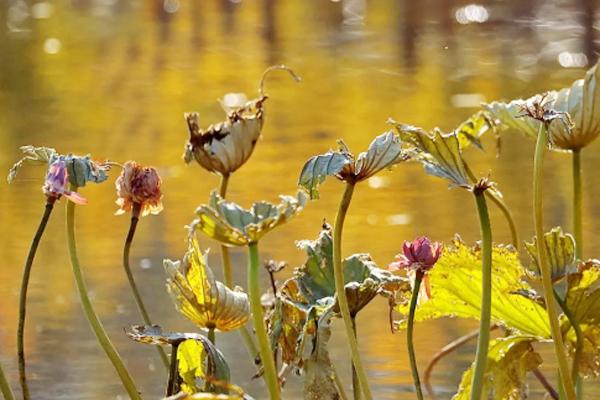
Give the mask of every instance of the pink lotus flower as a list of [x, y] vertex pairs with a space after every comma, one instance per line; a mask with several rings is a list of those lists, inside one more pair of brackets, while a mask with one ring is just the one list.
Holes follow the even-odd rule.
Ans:
[[403, 245], [403, 253], [396, 256], [397, 261], [390, 264], [388, 268], [393, 271], [404, 269], [415, 270], [424, 274], [433, 267], [441, 255], [442, 247], [438, 241], [433, 243], [425, 236], [419, 237], [411, 242], [405, 241]]
[[44, 185], [42, 189], [45, 195], [50, 199], [58, 200], [63, 195], [76, 204], [87, 204], [87, 200], [76, 192], [72, 192], [67, 189], [68, 177], [67, 167], [65, 161], [59, 159], [50, 164]]
[[161, 212], [163, 208], [162, 201], [161, 184], [161, 180], [155, 168], [149, 167], [143, 167], [139, 164], [133, 161], [129, 161], [125, 163], [122, 173], [116, 181], [116, 185], [118, 198], [116, 202], [120, 207], [115, 214], [119, 215], [129, 211], [140, 212], [142, 217], [149, 214], [157, 214]]

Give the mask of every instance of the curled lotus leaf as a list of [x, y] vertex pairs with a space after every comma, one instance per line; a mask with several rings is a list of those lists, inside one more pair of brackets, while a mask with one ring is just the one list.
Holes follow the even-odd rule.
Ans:
[[451, 186], [469, 188], [472, 182], [470, 181], [468, 172], [462, 156], [461, 143], [456, 132], [445, 134], [440, 130], [436, 128], [430, 133], [421, 128], [409, 125], [392, 122], [399, 133], [400, 137], [407, 145], [407, 152], [409, 160], [420, 162], [428, 174], [448, 180]]
[[207, 339], [203, 337], [203, 340], [188, 339], [180, 344], [177, 349], [177, 354], [178, 372], [183, 382], [182, 389], [189, 393], [197, 393], [202, 385], [198, 385], [198, 378], [205, 382], [209, 382], [214, 380], [225, 383], [226, 385], [216, 386], [214, 392], [227, 394], [227, 385], [230, 380], [230, 371], [227, 363], [221, 352]]
[[133, 325], [126, 333], [129, 338], [135, 341], [146, 344], [155, 345], [167, 345], [176, 346], [188, 339], [197, 340], [205, 340], [205, 337], [197, 333], [164, 333], [159, 325]]
[[92, 160], [90, 155], [81, 156], [71, 155], [55, 155], [51, 158], [50, 163], [59, 160], [64, 160], [66, 165], [70, 184], [80, 187], [85, 186], [87, 182], [100, 183], [105, 181], [108, 177], [107, 172], [110, 168], [106, 165]]
[[300, 190], [295, 197], [289, 196], [280, 196], [282, 203], [274, 204], [266, 202], [255, 202], [250, 209], [245, 209], [234, 203], [224, 200], [215, 191], [211, 195], [210, 204], [198, 207], [196, 213], [198, 217], [190, 225], [190, 233], [198, 230], [210, 237], [226, 245], [233, 246], [244, 246], [258, 241], [268, 232], [291, 219], [303, 209], [306, 203], [306, 195]]
[[481, 137], [488, 132], [491, 132], [497, 135], [498, 133], [498, 126], [499, 122], [492, 117], [489, 113], [480, 111], [470, 117], [461, 123], [454, 131], [454, 133], [458, 138], [460, 150], [463, 150], [471, 145], [474, 145], [481, 150], [483, 147], [480, 140]]
[[21, 152], [25, 155], [13, 165], [9, 171], [7, 178], [9, 184], [13, 182], [18, 172], [18, 170], [26, 164], [43, 165], [48, 165], [53, 156], [57, 154], [55, 149], [47, 147], [37, 147], [30, 145], [20, 147]]
[[[533, 349], [532, 344], [538, 339], [525, 336], [510, 336], [491, 341], [489, 347], [488, 358], [484, 375], [484, 382], [482, 398], [498, 400], [518, 400], [527, 398], [525, 384], [526, 375], [531, 371], [541, 365], [542, 361], [541, 356]], [[467, 400], [470, 396], [473, 371], [473, 365], [463, 374], [458, 393], [451, 399], [456, 400]]]
[[369, 178], [385, 168], [390, 168], [395, 164], [404, 160], [404, 156], [399, 138], [391, 130], [376, 137], [370, 144], [367, 151], [360, 153], [356, 160], [343, 141], [339, 140], [339, 149], [335, 151], [330, 151], [324, 154], [311, 157], [304, 165], [299, 178], [298, 185], [308, 192], [311, 199], [319, 198], [318, 187], [324, 181], [327, 176], [334, 176], [342, 181], [359, 182]]
[[318, 320], [311, 353], [305, 364], [306, 376], [304, 380], [304, 398], [308, 400], [339, 400], [340, 396], [335, 381], [335, 371], [331, 361], [327, 345], [331, 336], [331, 320], [333, 316], [333, 311], [330, 307]]
[[[481, 249], [477, 246], [471, 248], [457, 238], [452, 245], [444, 246], [444, 251], [433, 269], [428, 272], [431, 295], [429, 299], [420, 303], [416, 309], [415, 321], [421, 321], [445, 317], [451, 317], [479, 319], [482, 300], [481, 275]], [[544, 339], [551, 337], [546, 310], [536, 301], [521, 294], [533, 290], [529, 284], [523, 280], [527, 272], [520, 262], [517, 253], [512, 247], [494, 246], [492, 254], [492, 303], [491, 318], [493, 323], [500, 325], [512, 332]], [[404, 329], [409, 306], [405, 298], [394, 308], [404, 316], [397, 324]], [[409, 296], [410, 292], [402, 295]]]
[[[544, 242], [549, 264], [551, 268], [551, 274], [553, 282], [556, 282], [568, 275], [577, 271], [577, 261], [575, 255], [575, 241], [572, 235], [564, 233], [560, 227], [554, 227], [551, 231], [544, 234]], [[530, 270], [535, 277], [541, 278], [537, 248], [537, 239], [535, 236], [531, 243], [525, 243], [526, 249], [530, 257], [532, 262]]]
[[[567, 276], [567, 287], [566, 304], [574, 319], [581, 329], [584, 339], [582, 356], [580, 360], [579, 369], [582, 374], [587, 377], [600, 377], [600, 330], [598, 326], [600, 322], [600, 261], [590, 260], [579, 265], [579, 271]], [[569, 321], [565, 318], [563, 322], [563, 326], [569, 351], [574, 354], [576, 339], [574, 332], [569, 325]]]
[[185, 148], [184, 157], [185, 162], [189, 163], [194, 159], [206, 170], [223, 175], [227, 175], [239, 169], [250, 157], [260, 136], [263, 124], [263, 104], [267, 97], [263, 97], [243, 102], [239, 101], [246, 98], [235, 94], [225, 95], [222, 104], [227, 114], [225, 121], [210, 126], [204, 130], [200, 128], [198, 113], [186, 113], [185, 118], [190, 136]]
[[215, 280], [213, 273], [208, 264], [208, 252], [202, 253], [196, 239], [192, 237], [189, 242], [188, 250], [182, 262], [177, 261], [165, 260], [164, 265], [168, 277], [167, 284], [168, 291], [171, 296], [178, 311], [201, 328], [215, 328], [221, 331], [230, 331], [241, 327], [248, 321], [250, 314], [248, 295], [238, 286], [232, 290], [221, 282]]
[[[569, 87], [547, 93], [547, 106], [559, 113], [568, 113], [574, 125], [569, 131], [563, 124], [551, 124], [549, 128], [549, 136], [553, 145], [558, 149], [567, 150], [575, 150], [583, 148], [593, 141], [600, 133], [600, 115], [597, 111], [600, 107], [600, 89], [598, 83], [600, 72], [597, 63], [585, 73], [585, 78], [577, 80]], [[531, 138], [537, 138], [540, 122], [530, 118], [518, 118], [522, 113], [522, 108], [539, 94], [526, 100], [520, 99], [514, 100], [507, 103], [499, 102], [492, 102], [484, 107], [503, 123], [508, 128], [516, 129]]]

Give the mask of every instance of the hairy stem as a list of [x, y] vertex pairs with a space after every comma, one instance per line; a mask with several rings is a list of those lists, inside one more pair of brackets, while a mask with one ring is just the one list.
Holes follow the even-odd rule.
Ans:
[[579, 260], [583, 258], [583, 240], [582, 217], [582, 193], [581, 170], [581, 153], [579, 149], [572, 152], [572, 164], [573, 186], [573, 227], [576, 244], [576, 256]]
[[178, 380], [179, 380], [177, 355], [178, 349], [179, 344], [171, 344], [171, 355], [170, 360], [169, 375], [167, 383], [166, 398], [178, 392]]
[[22, 399], [27, 400], [30, 398], [29, 390], [26, 377], [25, 353], [24, 344], [24, 334], [26, 318], [26, 308], [28, 287], [30, 278], [31, 270], [38, 246], [52, 211], [56, 198], [50, 196], [46, 203], [44, 212], [34, 237], [31, 243], [30, 248], [23, 271], [19, 299], [19, 315], [17, 333], [17, 346], [18, 362], [19, 380], [22, 392]]
[[[141, 209], [141, 205], [136, 202], [133, 206], [130, 227], [125, 242], [123, 254], [123, 266], [132, 292], [138, 309], [146, 325], [153, 325], [134, 279], [133, 273], [132, 273], [129, 260], [130, 250], [135, 233]], [[160, 345], [155, 346], [166, 369], [169, 370], [169, 360], [165, 351]]]
[[[132, 378], [116, 350], [110, 340], [94, 309], [88, 294], [86, 285], [78, 259], [75, 237], [75, 227], [74, 223], [75, 217], [75, 203], [68, 201], [66, 207], [66, 221], [68, 248], [74, 276], [77, 286], [82, 306], [89, 323], [100, 345], [110, 360], [131, 399], [137, 400], [141, 400], [141, 396], [137, 390]], [[78, 187], [71, 184], [71, 191], [76, 192]]]
[[564, 388], [567, 400], [576, 400], [575, 392], [569, 369], [568, 362], [562, 338], [559, 321], [553, 294], [553, 286], [546, 248], [544, 244], [543, 211], [543, 166], [545, 149], [548, 141], [546, 124], [542, 123], [538, 133], [534, 161], [534, 175], [533, 179], [534, 193], [533, 206], [534, 204], [534, 216], [537, 251], [539, 259], [539, 265], [542, 277], [543, 289], [544, 295], [554, 346], [559, 368], [561, 382]]
[[259, 274], [261, 268], [259, 260], [258, 246], [257, 243], [252, 243], [248, 246], [249, 252], [248, 287], [254, 327], [259, 344], [260, 356], [264, 370], [264, 378], [269, 391], [271, 400], [278, 400], [281, 398], [279, 384], [272, 351], [266, 329], [261, 301], [261, 294]]
[[480, 400], [482, 395], [488, 352], [490, 336], [491, 314], [491, 305], [492, 299], [491, 295], [492, 261], [492, 233], [488, 210], [485, 198], [485, 191], [480, 191], [475, 188], [474, 193], [479, 217], [482, 242], [482, 302], [475, 363], [472, 381], [472, 386], [470, 400]]
[[0, 364], [0, 392], [3, 396], [5, 400], [14, 400], [14, 395], [6, 377], [2, 368]]
[[407, 326], [407, 344], [412, 375], [418, 400], [423, 400], [423, 395], [418, 370], [414, 346], [413, 333], [414, 335], [414, 320], [416, 308], [418, 300], [421, 283], [424, 275], [421, 271], [417, 271], [416, 274], [414, 286], [411, 297]]
[[336, 294], [346, 332], [346, 338], [350, 346], [352, 361], [357, 373], [360, 386], [363, 392], [365, 400], [371, 400], [372, 396], [367, 377], [361, 361], [357, 342], [352, 330], [352, 324], [349, 307], [345, 291], [345, 283], [343, 274], [342, 257], [341, 252], [342, 248], [341, 243], [344, 222], [351, 200], [355, 184], [352, 182], [347, 182], [343, 196], [341, 200], [336, 218], [333, 236], [333, 264]]
[[[223, 266], [224, 282], [229, 288], [234, 289], [234, 284], [229, 249], [226, 245], [221, 245], [222, 265]], [[251, 334], [246, 326], [242, 326], [239, 330], [248, 353], [254, 362], [258, 351], [257, 347]], [[219, 195], [225, 200], [230, 174], [220, 176], [221, 178], [219, 188]]]
[[[571, 311], [568, 307], [565, 300], [563, 301], [554, 289], [554, 298], [561, 308], [563, 312], [569, 321], [574, 331], [576, 336], [576, 340], [575, 353], [572, 362], [571, 374], [571, 378], [574, 382], [578, 382], [579, 378], [579, 372], [578, 372], [580, 360], [582, 355], [584, 342], [584, 336], [582, 331], [579, 325]], [[579, 399], [582, 397], [578, 394], [577, 397]]]

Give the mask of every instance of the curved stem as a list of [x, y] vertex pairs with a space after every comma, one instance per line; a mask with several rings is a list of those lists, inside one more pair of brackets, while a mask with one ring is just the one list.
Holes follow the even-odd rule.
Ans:
[[535, 368], [532, 372], [537, 379], [540, 383], [546, 390], [549, 396], [554, 400], [559, 400], [559, 395], [557, 392], [548, 381], [547, 379], [539, 369], [540, 368]]
[[[124, 386], [131, 399], [137, 400], [141, 400], [141, 396], [137, 390], [134, 382], [126, 368], [117, 351], [114, 347], [97, 315], [89, 298], [85, 281], [82, 273], [77, 254], [74, 220], [75, 216], [75, 203], [68, 201], [66, 207], [66, 221], [68, 248], [74, 276], [77, 286], [83, 309], [90, 325], [96, 336], [99, 343], [112, 363]], [[71, 191], [77, 192], [77, 187], [71, 184]]]
[[[353, 396], [354, 400], [360, 400], [361, 398], [361, 392], [360, 383], [358, 380], [356, 369], [354, 365], [352, 365], [352, 378]], [[356, 316], [351, 314], [352, 326], [353, 334], [356, 340], [357, 337], [356, 318]]]
[[176, 393], [178, 389], [177, 387], [178, 379], [178, 363], [177, 356], [178, 348], [179, 344], [171, 344], [171, 352], [169, 372], [168, 383], [167, 381], [166, 398]]
[[257, 242], [248, 245], [249, 253], [248, 287], [254, 327], [259, 344], [260, 356], [264, 370], [264, 376], [270, 395], [270, 400], [278, 400], [281, 398], [279, 384], [272, 351], [266, 329], [261, 301], [261, 293], [259, 276], [260, 266]]
[[[123, 266], [132, 292], [138, 309], [146, 325], [153, 325], [144, 304], [141, 296], [134, 279], [130, 266], [129, 258], [131, 245], [134, 237], [141, 209], [141, 205], [136, 202], [133, 206], [130, 227], [125, 242], [123, 254]], [[166, 369], [169, 370], [169, 360], [165, 351], [159, 344], [155, 346]]]
[[[554, 289], [554, 297], [574, 330], [576, 336], [576, 340], [575, 353], [572, 361], [571, 378], [576, 383], [579, 379], [579, 363], [582, 355], [584, 342], [584, 336], [582, 331], [579, 325], [574, 316], [570, 310], [567, 306], [566, 301], [563, 301]], [[578, 394], [577, 399], [582, 398]]]
[[348, 400], [348, 398], [345, 392], [343, 385], [335, 368], [333, 364], [331, 366], [333, 373], [333, 380], [341, 400]]
[[482, 302], [475, 363], [472, 381], [472, 387], [470, 397], [471, 400], [480, 400], [482, 395], [488, 352], [490, 336], [491, 314], [491, 305], [492, 299], [491, 295], [492, 255], [492, 235], [489, 215], [485, 198], [485, 191], [475, 189], [474, 193], [479, 217], [482, 242]]
[[[223, 266], [224, 282], [226, 286], [233, 290], [234, 286], [229, 249], [227, 246], [221, 245], [222, 264]], [[258, 350], [251, 334], [246, 326], [244, 326], [239, 329], [240, 335], [241, 335], [248, 353], [254, 362], [257, 353], [258, 355]], [[224, 199], [226, 196], [230, 174], [222, 175], [219, 186], [219, 195]]]
[[3, 396], [5, 400], [14, 400], [14, 395], [6, 377], [2, 368], [0, 364], [0, 392]]
[[544, 235], [543, 222], [543, 166], [545, 149], [547, 145], [547, 126], [543, 122], [538, 133], [534, 161], [534, 175], [533, 179], [534, 193], [534, 211], [535, 233], [537, 238], [536, 242], [542, 279], [544, 295], [554, 346], [559, 368], [561, 382], [564, 388], [567, 400], [575, 400], [576, 397], [572, 380], [569, 371], [569, 367], [563, 343], [557, 312], [553, 296], [553, 286], [546, 248], [543, 240]]
[[412, 292], [407, 325], [407, 344], [410, 362], [411, 370], [418, 400], [423, 400], [423, 397], [416, 359], [413, 337], [414, 329], [414, 319], [421, 283], [423, 277], [423, 273], [417, 270], [414, 286]]
[[502, 198], [499, 197], [495, 192], [491, 191], [486, 191], [486, 195], [500, 210], [504, 216], [509, 226], [511, 234], [511, 242], [514, 247], [518, 252], [520, 243], [517, 230], [512, 214], [510, 210]]
[[581, 154], [579, 149], [572, 152], [572, 163], [573, 185], [573, 227], [576, 244], [576, 256], [579, 260], [583, 258], [583, 240], [582, 217], [582, 193], [581, 170]]
[[350, 204], [355, 184], [352, 182], [347, 182], [343, 196], [341, 200], [336, 218], [333, 236], [333, 264], [336, 294], [341, 314], [343, 319], [346, 332], [346, 338], [350, 346], [352, 361], [357, 373], [359, 382], [364, 395], [365, 400], [371, 400], [372, 396], [368, 382], [368, 379], [361, 361], [357, 342], [352, 330], [352, 323], [347, 298], [345, 292], [345, 283], [343, 274], [341, 250], [341, 239], [345, 217]]
[[45, 206], [45, 209], [39, 225], [32, 241], [23, 271], [19, 299], [19, 315], [17, 333], [17, 348], [18, 362], [19, 380], [23, 399], [26, 400], [30, 398], [29, 390], [26, 378], [25, 351], [24, 346], [24, 334], [26, 318], [26, 308], [28, 287], [30, 278], [31, 270], [38, 246], [52, 211], [56, 198], [49, 197]]

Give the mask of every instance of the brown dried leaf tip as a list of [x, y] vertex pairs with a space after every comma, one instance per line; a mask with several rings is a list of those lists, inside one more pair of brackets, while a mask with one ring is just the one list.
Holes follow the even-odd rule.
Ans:
[[516, 117], [520, 118], [525, 117], [529, 117], [548, 125], [554, 120], [558, 120], [562, 122], [569, 131], [573, 125], [570, 115], [566, 112], [559, 112], [552, 108], [553, 99], [547, 93], [546, 93], [532, 97], [521, 107], [522, 114]]
[[483, 194], [486, 190], [493, 188], [496, 184], [490, 180], [489, 177], [483, 177], [485, 178], [481, 178], [473, 187], [472, 190], [475, 195], [479, 195]]

